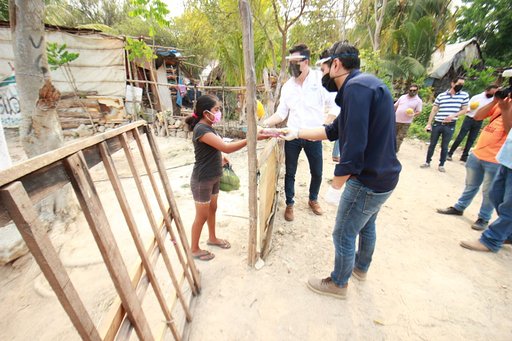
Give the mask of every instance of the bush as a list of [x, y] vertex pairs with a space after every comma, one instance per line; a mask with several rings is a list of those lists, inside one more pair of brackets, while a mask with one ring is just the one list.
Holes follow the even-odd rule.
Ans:
[[416, 117], [412, 123], [408, 132], [408, 137], [413, 137], [417, 138], [421, 140], [429, 140], [431, 134], [425, 131], [425, 127], [428, 121], [428, 118], [432, 109], [432, 103], [424, 103], [422, 111], [420, 115]]

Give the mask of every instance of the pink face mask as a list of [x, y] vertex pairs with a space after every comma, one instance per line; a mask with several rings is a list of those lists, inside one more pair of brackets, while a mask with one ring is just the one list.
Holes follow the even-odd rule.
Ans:
[[221, 121], [222, 115], [221, 111], [220, 110], [215, 113], [211, 113], [213, 112], [207, 111], [207, 112], [213, 115], [214, 115], [214, 119], [209, 121], [213, 122], [211, 123], [213, 124], [217, 123]]

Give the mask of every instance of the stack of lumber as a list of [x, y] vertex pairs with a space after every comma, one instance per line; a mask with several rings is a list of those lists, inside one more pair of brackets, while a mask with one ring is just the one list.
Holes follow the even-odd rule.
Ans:
[[57, 106], [57, 110], [61, 123], [62, 129], [74, 129], [82, 125], [92, 126], [91, 119], [95, 126], [100, 126], [108, 124], [120, 124], [130, 121], [125, 112], [123, 99], [119, 97], [99, 96], [88, 96], [79, 98], [76, 96], [71, 97], [65, 97], [60, 100]]

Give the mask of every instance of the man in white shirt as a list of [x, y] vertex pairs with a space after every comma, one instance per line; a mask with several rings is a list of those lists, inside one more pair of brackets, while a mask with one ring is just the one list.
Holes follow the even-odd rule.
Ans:
[[482, 126], [483, 120], [474, 120], [474, 116], [478, 109], [483, 107], [492, 101], [494, 94], [499, 87], [496, 85], [488, 85], [484, 92], [481, 93], [472, 97], [469, 102], [469, 107], [458, 135], [449, 150], [447, 160], [451, 161], [454, 153], [466, 135], [468, 135], [467, 141], [460, 159], [460, 161], [466, 162], [470, 151], [475, 141]]
[[[287, 126], [296, 129], [321, 127], [324, 122], [325, 109], [332, 111], [331, 115], [336, 115], [335, 103], [321, 83], [322, 76], [321, 72], [310, 69], [310, 52], [306, 44], [299, 44], [289, 50], [290, 54], [287, 58], [289, 62], [289, 72], [291, 77], [283, 86], [281, 93], [280, 102], [275, 114], [264, 121], [264, 126], [273, 126], [288, 118]], [[316, 215], [320, 215], [324, 212], [318, 203], [318, 195], [321, 184], [323, 164], [322, 141], [310, 141], [303, 138], [285, 142], [285, 163], [286, 167], [285, 182], [286, 207], [285, 218], [288, 222], [294, 220], [293, 206], [295, 193], [294, 189], [295, 177], [300, 152], [304, 149], [308, 160], [311, 176], [309, 191], [309, 206]]]

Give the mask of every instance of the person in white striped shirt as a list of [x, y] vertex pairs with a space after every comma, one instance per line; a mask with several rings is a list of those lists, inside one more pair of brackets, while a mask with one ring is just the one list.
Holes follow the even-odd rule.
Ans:
[[428, 150], [425, 163], [420, 166], [422, 168], [429, 168], [435, 148], [441, 135], [441, 152], [438, 170], [441, 172], [445, 172], [444, 164], [447, 158], [448, 152], [448, 145], [454, 133], [457, 117], [466, 113], [469, 101], [469, 93], [461, 91], [465, 80], [461, 77], [456, 77], [451, 82], [451, 88], [445, 92], [439, 94], [435, 101], [426, 126], [426, 131], [431, 132], [430, 144]]

